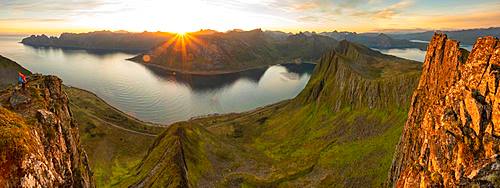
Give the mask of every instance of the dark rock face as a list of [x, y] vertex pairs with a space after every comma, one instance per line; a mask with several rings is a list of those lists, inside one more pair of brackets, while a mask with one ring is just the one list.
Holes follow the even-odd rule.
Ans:
[[498, 89], [500, 74], [500, 43], [498, 39], [491, 37], [479, 38], [470, 54], [466, 51], [459, 48], [459, 42], [449, 39], [443, 34], [436, 34], [430, 43], [419, 84], [413, 95], [409, 115], [399, 144], [397, 148], [389, 176], [388, 184], [397, 187], [439, 186], [450, 187], [479, 185], [480, 186], [491, 187], [500, 185], [499, 157], [500, 141], [500, 93]]
[[68, 106], [68, 98], [61, 88], [62, 81], [54, 76], [32, 75], [28, 82], [26, 89], [10, 88], [0, 92], [0, 102], [2, 106], [0, 110], [0, 151], [0, 187], [95, 187], [92, 179], [92, 175], [85, 152], [80, 144], [78, 127], [72, 116], [71, 112]]

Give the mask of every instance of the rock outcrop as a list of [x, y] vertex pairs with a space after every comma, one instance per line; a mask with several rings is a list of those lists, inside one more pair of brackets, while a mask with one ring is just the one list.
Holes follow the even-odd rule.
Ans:
[[94, 187], [92, 175], [85, 152], [80, 144], [78, 127], [72, 116], [71, 112], [68, 106], [68, 99], [61, 87], [62, 81], [54, 76], [32, 75], [25, 89], [12, 87], [0, 92], [0, 187]]
[[491, 37], [486, 37], [478, 39], [471, 53], [459, 48], [459, 42], [449, 39], [443, 34], [436, 34], [429, 45], [422, 73], [418, 87], [414, 92], [408, 117], [400, 142], [397, 148], [389, 176], [388, 185], [398, 187], [453, 187], [478, 185], [482, 187], [500, 186], [500, 159], [499, 155], [500, 143], [500, 92], [498, 87], [500, 79], [500, 43], [498, 39]]

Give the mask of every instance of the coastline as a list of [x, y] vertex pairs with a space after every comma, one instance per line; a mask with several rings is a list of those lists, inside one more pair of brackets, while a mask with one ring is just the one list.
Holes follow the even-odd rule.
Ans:
[[162, 124], [145, 121], [138, 119], [138, 118], [126, 113], [114, 106], [110, 104], [100, 97], [98, 96], [93, 92], [80, 88], [68, 85], [63, 85], [68, 88], [77, 90], [82, 91], [88, 93], [92, 95], [102, 102], [110, 107], [114, 110], [129, 118], [141, 123], [147, 124], [152, 127], [159, 127], [166, 128], [172, 124]]
[[71, 51], [72, 50], [82, 50], [90, 52], [110, 53], [123, 53], [127, 54], [134, 55], [140, 54], [149, 50], [145, 49], [122, 49], [118, 48], [114, 49], [104, 48], [90, 48], [86, 47], [70, 46], [64, 46], [44, 45], [38, 45], [26, 43], [25, 43], [21, 41], [18, 43], [35, 48], [53, 48], [58, 49]]
[[167, 71], [173, 72], [181, 74], [190, 75], [209, 76], [213, 76], [225, 74], [229, 74], [240, 73], [246, 71], [268, 67], [276, 65], [298, 64], [313, 64], [315, 65], [314, 61], [303, 62], [299, 63], [288, 62], [284, 63], [280, 61], [276, 63], [250, 67], [234, 70], [213, 71], [184, 71], [182, 70], [165, 67], [157, 64], [146, 63], [134, 61], [129, 59], [126, 60], [143, 65], [147, 67], [157, 68], [162, 70]]

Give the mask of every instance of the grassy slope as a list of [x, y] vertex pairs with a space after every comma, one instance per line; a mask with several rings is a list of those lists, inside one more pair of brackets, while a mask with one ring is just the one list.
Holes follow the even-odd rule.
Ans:
[[165, 129], [147, 123], [141, 122], [115, 109], [93, 94], [89, 92], [75, 88], [69, 87], [64, 87], [65, 91], [68, 95], [70, 99], [70, 107], [74, 117], [79, 125], [80, 134], [82, 144], [88, 155], [91, 167], [98, 187], [107, 187], [117, 182], [135, 165], [143, 158], [147, 151], [147, 147], [153, 143], [155, 136], [151, 136], [139, 134], [114, 127], [110, 124], [116, 125], [139, 132], [157, 135]]
[[0, 88], [4, 88], [11, 84], [17, 83], [17, 80], [18, 72], [21, 72], [27, 75], [31, 73], [15, 62], [2, 56], [0, 56]]
[[[161, 187], [167, 184], [171, 186], [188, 184], [194, 186], [252, 187], [275, 186], [287, 187], [308, 186], [380, 186], [384, 181], [391, 162], [393, 152], [407, 115], [407, 102], [417, 81], [419, 65], [393, 57], [385, 56], [348, 45], [339, 50], [342, 54], [328, 54], [317, 67], [306, 89], [295, 99], [244, 113], [208, 117], [175, 124], [156, 140], [147, 157], [140, 164], [120, 185], [125, 186], [131, 185]], [[343, 95], [356, 95], [354, 100]], [[363, 55], [376, 58], [371, 60]], [[364, 76], [366, 70], [370, 75]], [[398, 88], [405, 84], [410, 86]], [[367, 91], [378, 91], [372, 94]], [[366, 94], [375, 95], [371, 98]]]

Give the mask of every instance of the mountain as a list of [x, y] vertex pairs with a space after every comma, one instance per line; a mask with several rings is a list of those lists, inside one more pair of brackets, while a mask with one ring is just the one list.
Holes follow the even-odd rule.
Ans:
[[427, 45], [422, 43], [412, 42], [406, 39], [396, 39], [390, 36], [383, 33], [364, 33], [346, 32], [342, 32], [334, 31], [332, 32], [323, 32], [319, 34], [321, 35], [328, 36], [333, 38], [337, 40], [348, 40], [348, 41], [360, 44], [367, 46], [371, 48], [383, 49], [412, 48], [418, 48], [424, 50], [426, 49]]
[[153, 47], [166, 41], [174, 36], [175, 34], [159, 32], [152, 32], [132, 33], [120, 31], [119, 32], [103, 31], [96, 31], [94, 32], [75, 34], [77, 33], [64, 33], [57, 37], [49, 37], [45, 35], [35, 35], [22, 39], [21, 43], [32, 46], [39, 47], [53, 47], [71, 49], [99, 50], [112, 51], [137, 52], [143, 52], [148, 50]]
[[52, 76], [30, 75], [29, 85], [25, 90], [18, 87], [10, 87], [0, 92], [0, 165], [2, 173], [0, 173], [0, 186], [5, 187], [95, 187], [85, 150], [81, 148], [77, 124], [74, 120], [68, 106], [68, 99], [66, 94], [62, 91], [61, 80]]
[[205, 75], [235, 72], [277, 64], [290, 62], [315, 61], [320, 58], [322, 54], [335, 46], [338, 42], [331, 38], [317, 35], [311, 36], [307, 36], [303, 34], [292, 35], [285, 38], [270, 36], [268, 32], [264, 32], [259, 29], [249, 31], [231, 31], [224, 33], [190, 33], [184, 36], [180, 35], [145, 53], [130, 59], [130, 60], [148, 65], [182, 73], [199, 74]]
[[477, 38], [481, 37], [488, 36], [500, 37], [500, 27], [490, 27], [492, 28], [476, 29], [457, 30], [453, 31], [429, 31], [417, 33], [401, 34], [390, 34], [391, 37], [399, 39], [413, 40], [430, 41], [432, 38], [435, 32], [439, 32], [447, 34], [450, 38], [454, 38], [456, 40], [461, 41], [461, 44], [466, 45], [473, 45]]
[[386, 55], [362, 46], [345, 41], [341, 41], [336, 48], [322, 57], [315, 69], [311, 79], [304, 90], [294, 99], [285, 101], [248, 112], [211, 116], [173, 124], [154, 142], [143, 161], [122, 181], [116, 186], [146, 187], [157, 186], [182, 187], [275, 187], [279, 186], [290, 187], [380, 186], [386, 179], [385, 174], [389, 169], [393, 152], [406, 117], [411, 93], [416, 85], [420, 74], [421, 64], [417, 62]]
[[499, 122], [498, 78], [500, 62], [500, 41], [490, 36], [478, 39], [471, 53], [459, 48], [459, 42], [450, 39], [444, 34], [436, 34], [430, 43], [419, 84], [413, 95], [409, 115], [393, 160], [388, 183], [397, 187], [495, 187], [500, 185], [500, 156], [498, 155], [500, 147], [500, 130], [496, 126]]
[[315, 62], [321, 58], [324, 54], [332, 50], [338, 45], [338, 41], [332, 38], [325, 36], [314, 34], [308, 35], [304, 33], [299, 33], [297, 34], [288, 36], [284, 39], [276, 41], [276, 47], [279, 52], [281, 57], [286, 60], [296, 60], [304, 61]]
[[11, 60], [0, 55], [0, 89], [4, 88], [10, 85], [17, 83], [18, 73], [19, 72], [23, 73], [23, 74], [27, 75], [31, 74], [30, 72], [15, 62]]

